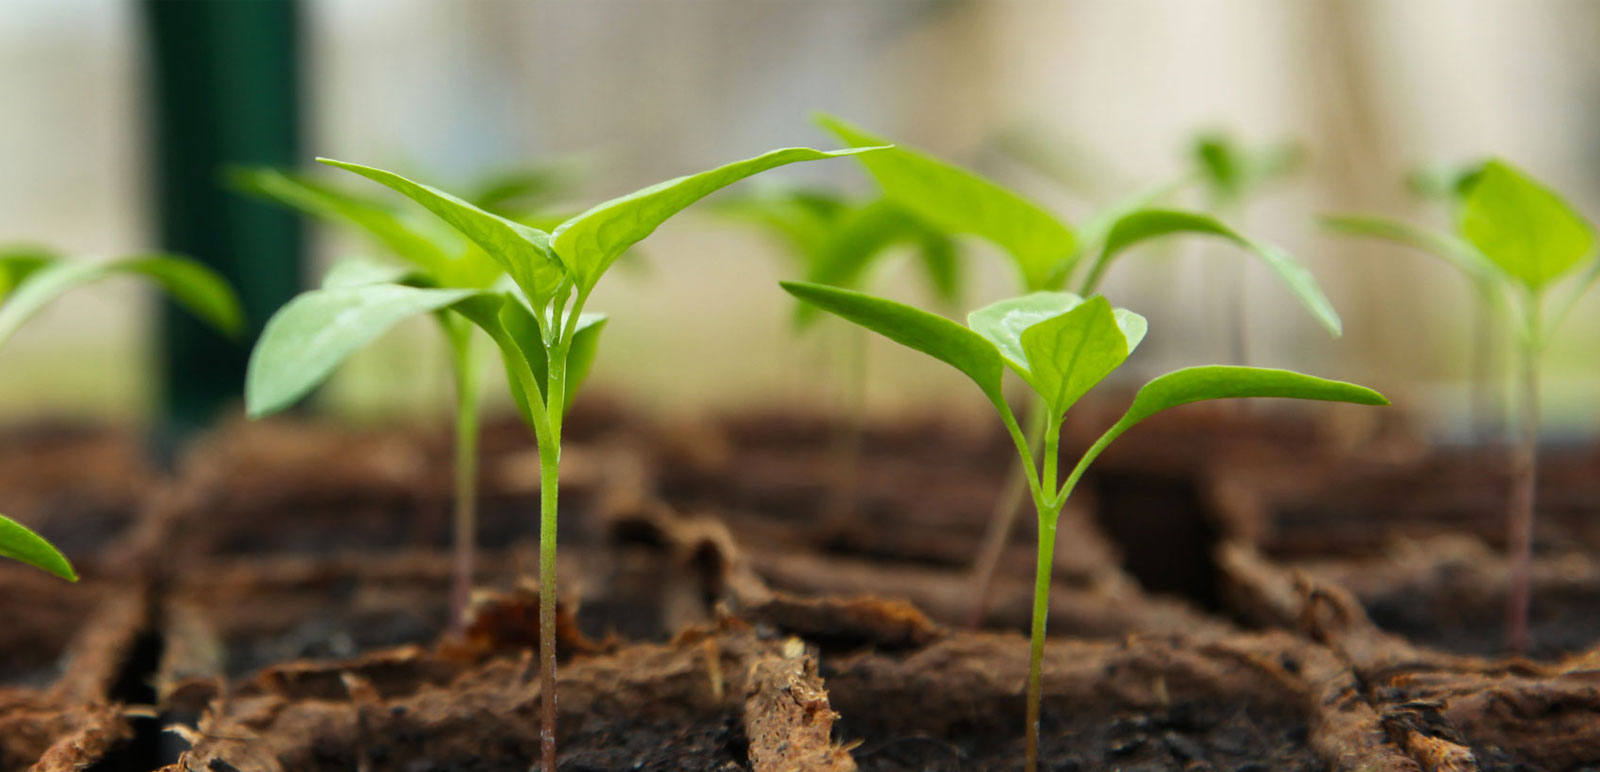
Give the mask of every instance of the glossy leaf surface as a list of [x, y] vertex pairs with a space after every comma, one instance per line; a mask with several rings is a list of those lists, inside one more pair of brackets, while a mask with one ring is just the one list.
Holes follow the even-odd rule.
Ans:
[[474, 243], [503, 268], [536, 304], [541, 305], [558, 290], [566, 273], [550, 248], [550, 236], [542, 231], [486, 211], [448, 193], [381, 169], [328, 159], [319, 159], [322, 163], [351, 171], [391, 188], [426, 208]]
[[28, 528], [0, 514], [0, 557], [16, 560], [40, 569], [69, 581], [77, 581], [77, 576], [69, 562], [55, 547]]
[[785, 148], [721, 166], [714, 169], [665, 181], [598, 205], [558, 226], [551, 234], [553, 247], [581, 287], [591, 288], [618, 257], [631, 246], [647, 237], [666, 220], [711, 193], [766, 170], [793, 163], [821, 160], [870, 152], [875, 148], [856, 148], [837, 151], [822, 151], [809, 148]]
[[994, 403], [1004, 402], [1002, 390], [1003, 368], [1002, 358], [995, 345], [977, 333], [951, 320], [904, 304], [854, 291], [803, 282], [782, 282], [783, 288], [797, 298], [951, 365], [972, 379]]
[[1147, 325], [1143, 317], [1124, 310], [1120, 317], [1103, 296], [1094, 296], [1067, 312], [1030, 326], [1021, 333], [1021, 345], [1027, 355], [1030, 374], [1026, 380], [1057, 415], [1065, 413], [1076, 401], [1120, 366], [1144, 335]]
[[1388, 405], [1387, 399], [1374, 390], [1355, 384], [1321, 378], [1287, 370], [1234, 366], [1201, 366], [1178, 370], [1152, 380], [1141, 389], [1117, 426], [1125, 429], [1162, 410], [1194, 402], [1233, 398], [1283, 398], [1345, 402], [1364, 405]]
[[[901, 146], [859, 158], [892, 201], [919, 217], [938, 232], [981, 237], [1004, 249], [1016, 263], [1028, 290], [1047, 289], [1053, 277], [1063, 275], [1062, 263], [1072, 260], [1076, 250], [1074, 234], [1066, 225], [1035, 203], [973, 172]], [[818, 121], [847, 144], [859, 147], [888, 145], [884, 139], [834, 117], [824, 116]]]
[[247, 413], [254, 419], [285, 409], [325, 380], [348, 356], [405, 319], [438, 311], [481, 292], [467, 289], [426, 289], [394, 284], [369, 284], [304, 292], [282, 307], [268, 322], [250, 358], [246, 380]]

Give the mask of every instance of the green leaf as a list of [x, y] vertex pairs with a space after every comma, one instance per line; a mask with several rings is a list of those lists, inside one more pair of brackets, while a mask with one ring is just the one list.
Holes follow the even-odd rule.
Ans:
[[447, 272], [454, 248], [448, 249], [403, 219], [387, 204], [358, 197], [300, 175], [293, 175], [275, 169], [246, 167], [229, 170], [229, 180], [236, 189], [264, 198], [326, 221], [356, 227], [396, 256], [414, 264], [431, 274], [441, 275]]
[[1374, 390], [1356, 384], [1325, 379], [1286, 370], [1235, 366], [1203, 366], [1182, 369], [1161, 376], [1144, 385], [1114, 430], [1118, 433], [1160, 411], [1187, 403], [1230, 398], [1285, 398], [1345, 402], [1364, 405], [1388, 405], [1387, 399]]
[[951, 365], [971, 378], [996, 405], [1004, 404], [1002, 358], [995, 345], [977, 333], [943, 317], [900, 303], [854, 291], [801, 282], [781, 282], [783, 288], [799, 299]]
[[1536, 293], [1571, 270], [1593, 252], [1596, 236], [1591, 226], [1556, 193], [1504, 162], [1496, 160], [1487, 163], [1468, 193], [1460, 214], [1459, 226], [1461, 234], [1489, 259], [1530, 290]]
[[728, 164], [714, 169], [665, 181], [598, 205], [558, 226], [552, 233], [552, 247], [583, 289], [591, 289], [613, 262], [632, 245], [644, 239], [669, 218], [711, 193], [758, 173], [783, 165], [865, 153], [875, 148], [858, 148], [836, 151], [822, 151], [809, 148], [785, 148]]
[[551, 250], [550, 234], [483, 210], [452, 195], [385, 170], [319, 157], [319, 162], [354, 172], [393, 189], [423, 206], [477, 245], [505, 270], [535, 304], [542, 305], [558, 290], [566, 272]]
[[1311, 273], [1288, 253], [1275, 246], [1247, 238], [1210, 215], [1194, 212], [1158, 209], [1147, 209], [1125, 215], [1113, 225], [1085, 284], [1085, 288], [1095, 289], [1112, 261], [1118, 254], [1144, 241], [1180, 233], [1189, 233], [1223, 238], [1257, 257], [1269, 267], [1318, 321], [1335, 336], [1342, 334], [1342, 321]]
[[1064, 414], [1075, 402], [1119, 367], [1144, 335], [1147, 326], [1143, 317], [1124, 310], [1118, 315], [1103, 296], [1095, 296], [1064, 313], [1028, 327], [1021, 333], [1021, 346], [1026, 353], [1030, 372], [1029, 383], [1057, 415]]
[[114, 275], [133, 275], [151, 280], [164, 290], [173, 300], [199, 318], [229, 335], [238, 335], [243, 329], [243, 314], [236, 297], [224, 279], [210, 268], [186, 258], [152, 254], [101, 262], [55, 262], [33, 270], [0, 305], [0, 346], [4, 343], [25, 320], [67, 291]]
[[394, 284], [367, 284], [304, 292], [282, 307], [267, 323], [249, 361], [246, 380], [246, 401], [249, 417], [258, 418], [285, 409], [327, 378], [348, 356], [405, 319], [437, 311], [483, 292], [469, 289], [426, 289]]
[[31, 274], [44, 267], [60, 260], [59, 256], [53, 252], [43, 248], [31, 247], [11, 247], [0, 251], [0, 301]]
[[30, 529], [0, 514], [0, 557], [10, 558], [38, 568], [63, 579], [75, 582], [78, 578], [68, 560], [52, 545]]
[[1041, 291], [999, 301], [970, 313], [967, 320], [968, 327], [989, 341], [1018, 373], [1026, 378], [1030, 368], [1028, 358], [1022, 344], [1022, 335], [1025, 330], [1048, 319], [1062, 315], [1084, 303], [1082, 298], [1074, 293]]
[[1380, 239], [1421, 250], [1439, 257], [1462, 272], [1475, 283], [1498, 282], [1506, 277], [1500, 268], [1482, 255], [1473, 245], [1449, 235], [1437, 233], [1403, 222], [1377, 216], [1351, 215], [1330, 215], [1319, 218], [1319, 223], [1331, 232], [1342, 234]]
[[[889, 198], [940, 232], [981, 237], [1004, 249], [1017, 264], [1027, 290], [1047, 289], [1053, 277], [1065, 274], [1060, 264], [1071, 261], [1076, 253], [1074, 235], [1066, 225], [1038, 205], [1009, 190], [974, 173], [903, 147], [862, 156], [859, 160], [877, 180]], [[818, 122], [846, 143], [857, 147], [886, 145], [887, 141], [837, 118], [823, 115]]]

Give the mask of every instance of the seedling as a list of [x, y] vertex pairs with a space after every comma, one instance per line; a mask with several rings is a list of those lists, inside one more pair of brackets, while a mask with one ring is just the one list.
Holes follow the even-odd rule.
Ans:
[[[369, 199], [305, 177], [268, 169], [239, 169], [231, 177], [236, 187], [315, 217], [356, 228], [396, 260], [388, 265], [348, 259], [330, 269], [320, 288], [304, 293], [279, 310], [265, 328], [247, 377], [247, 413], [257, 419], [290, 407], [328, 377], [345, 358], [409, 314], [402, 312], [366, 329], [366, 338], [351, 333], [340, 336], [341, 347], [318, 359], [300, 358], [291, 365], [259, 364], [260, 352], [286, 346], [277, 336], [298, 334], [297, 314], [315, 314], [329, 302], [328, 296], [349, 297], [358, 286], [397, 283], [443, 288], [482, 289], [490, 286], [505, 273], [480, 247], [436, 220], [412, 217], [382, 201]], [[477, 344], [471, 322], [455, 310], [441, 309], [433, 314], [447, 344], [454, 388], [454, 563], [449, 619], [453, 635], [463, 631], [475, 563], [480, 387], [484, 352]], [[496, 208], [545, 193], [559, 181], [552, 173], [501, 177], [482, 186], [474, 199], [480, 206]]]
[[594, 358], [605, 317], [583, 309], [599, 280], [624, 252], [676, 213], [717, 190], [776, 166], [866, 152], [860, 149], [829, 152], [792, 147], [664, 182], [606, 202], [563, 222], [548, 232], [504, 218], [442, 191], [380, 169], [323, 158], [322, 162], [357, 173], [409, 197], [476, 244], [507, 276], [488, 288], [435, 287], [391, 281], [336, 287], [298, 299], [273, 319], [278, 329], [256, 350], [251, 375], [257, 389], [294, 394], [309, 373], [324, 372], [353, 350], [403, 318], [448, 310], [461, 315], [488, 334], [502, 353], [513, 398], [536, 439], [540, 460], [541, 502], [539, 563], [542, 763], [547, 772], [556, 770], [556, 641], [555, 632], [558, 487], [563, 419]]
[[[1065, 292], [1041, 291], [997, 303], [969, 314], [967, 327], [917, 308], [857, 292], [807, 283], [783, 283], [785, 290], [807, 302], [949, 364], [975, 381], [997, 411], [1017, 449], [1037, 513], [1039, 529], [1027, 693], [1026, 770], [1037, 770], [1042, 665], [1057, 522], [1063, 506], [1089, 465], [1120, 435], [1150, 415], [1174, 406], [1206, 400], [1248, 397], [1279, 397], [1386, 405], [1384, 397], [1365, 387], [1282, 370], [1229, 366], [1193, 367], [1162, 375], [1142, 387], [1123, 416], [1084, 453], [1062, 481], [1059, 475], [1059, 445], [1062, 421], [1075, 402], [1119, 367], [1144, 337], [1148, 325], [1142, 316], [1110, 305], [1102, 295], [1087, 299]], [[1003, 393], [1003, 373], [1009, 367], [1043, 403], [1046, 427], [1042, 452], [1036, 452], [1023, 433]]]
[[[64, 293], [81, 286], [115, 275], [132, 275], [151, 280], [188, 311], [227, 334], [237, 335], [244, 325], [239, 303], [225, 281], [209, 268], [185, 258], [159, 254], [148, 254], [100, 262], [68, 261], [47, 250], [22, 248], [0, 250], [0, 349], [27, 319]], [[20, 561], [73, 582], [77, 576], [67, 559], [54, 547], [31, 530], [0, 515], [0, 556]]]
[[[859, 158], [884, 189], [887, 198], [940, 232], [978, 237], [1002, 248], [1018, 270], [1020, 292], [1057, 291], [1073, 285], [1081, 297], [1094, 294], [1116, 260], [1135, 246], [1167, 236], [1190, 234], [1222, 239], [1264, 262], [1332, 336], [1341, 334], [1341, 319], [1308, 270], [1279, 247], [1248, 238], [1209, 213], [1150, 207], [1151, 203], [1184, 182], [1166, 183], [1141, 191], [1087, 221], [1079, 233], [1034, 202], [972, 172], [903, 146]], [[981, 623], [995, 571], [1027, 492], [1023, 468], [1012, 470], [974, 565], [973, 625]], [[851, 145], [882, 145], [888, 142], [840, 119], [823, 116], [821, 125]], [[1026, 434], [1032, 447], [1039, 448], [1049, 424], [1042, 403], [1036, 403], [1029, 412]]]
[[[1505, 621], [1507, 645], [1513, 651], [1524, 651], [1529, 643], [1527, 625], [1538, 450], [1540, 360], [1556, 329], [1600, 275], [1600, 259], [1596, 259], [1594, 228], [1555, 192], [1502, 160], [1488, 161], [1478, 174], [1464, 178], [1465, 193], [1457, 214], [1455, 234], [1443, 234], [1378, 217], [1340, 217], [1327, 221], [1338, 230], [1386, 239], [1435, 254], [1468, 275], [1493, 307], [1501, 310], [1510, 327], [1518, 353], [1520, 441], [1513, 462], [1513, 476], [1508, 511], [1508, 551], [1511, 564]], [[1581, 268], [1581, 272], [1551, 313], [1547, 313], [1546, 296], [1557, 284]]]

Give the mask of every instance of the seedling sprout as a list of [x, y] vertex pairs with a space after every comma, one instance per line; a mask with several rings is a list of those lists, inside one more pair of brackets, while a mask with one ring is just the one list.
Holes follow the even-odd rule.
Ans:
[[[886, 197], [942, 233], [979, 237], [1002, 249], [1017, 268], [1020, 292], [1058, 291], [1074, 285], [1080, 297], [1095, 294], [1115, 260], [1135, 247], [1164, 237], [1187, 234], [1215, 237], [1235, 246], [1265, 263], [1309, 312], [1334, 337], [1342, 333], [1342, 321], [1308, 270], [1283, 249], [1247, 237], [1209, 213], [1153, 207], [1153, 203], [1187, 180], [1158, 184], [1136, 193], [1086, 221], [1079, 233], [1029, 199], [977, 174], [901, 145], [858, 159], [883, 187]], [[1022, 467], [1016, 468], [999, 498], [987, 533], [974, 564], [973, 625], [981, 622], [997, 565], [1027, 491]], [[846, 143], [859, 146], [888, 144], [886, 140], [834, 117], [822, 116], [820, 123]], [[1044, 406], [1036, 400], [1029, 410], [1025, 434], [1031, 447], [1039, 449], [1049, 428]], [[1242, 164], [1231, 160], [1230, 170]], [[1233, 178], [1245, 174], [1235, 169]]]
[[[24, 322], [55, 299], [73, 289], [116, 275], [131, 275], [150, 280], [191, 313], [228, 335], [237, 335], [243, 327], [243, 316], [238, 302], [227, 283], [211, 269], [186, 258], [153, 253], [105, 261], [68, 261], [47, 250], [31, 248], [0, 249], [0, 349]], [[17, 560], [72, 582], [78, 578], [70, 563], [56, 548], [33, 531], [0, 514], [0, 557]]]
[[745, 178], [782, 165], [862, 153], [870, 148], [830, 152], [790, 147], [655, 185], [598, 205], [546, 231], [499, 216], [452, 195], [381, 169], [325, 159], [318, 160], [369, 178], [412, 199], [469, 239], [507, 275], [489, 288], [434, 287], [391, 281], [337, 287], [305, 302], [295, 314], [280, 313], [270, 348], [264, 340], [252, 364], [252, 381], [273, 392], [294, 393], [308, 372], [324, 372], [350, 351], [403, 318], [449, 309], [483, 330], [498, 346], [507, 369], [512, 396], [535, 437], [540, 457], [541, 500], [539, 574], [540, 597], [541, 763], [547, 772], [556, 770], [556, 580], [558, 489], [563, 419], [593, 362], [605, 316], [584, 311], [597, 282], [626, 251], [675, 214], [709, 194]]
[[[1508, 551], [1510, 562], [1505, 625], [1507, 647], [1519, 653], [1529, 647], [1528, 620], [1533, 525], [1535, 514], [1538, 456], [1540, 361], [1556, 329], [1600, 275], [1594, 228], [1554, 191], [1504, 161], [1491, 160], [1475, 175], [1462, 176], [1460, 185], [1464, 190], [1453, 234], [1442, 234], [1380, 217], [1341, 217], [1325, 220], [1336, 230], [1387, 239], [1436, 254], [1466, 274], [1510, 326], [1517, 350], [1518, 416], [1520, 438], [1513, 462], [1513, 475], [1508, 510]], [[1546, 307], [1547, 293], [1581, 269], [1552, 311]]]
[[[1232, 366], [1193, 367], [1162, 375], [1142, 387], [1123, 416], [1082, 455], [1063, 480], [1059, 474], [1061, 424], [1073, 403], [1117, 369], [1144, 337], [1147, 326], [1144, 318], [1126, 309], [1114, 308], [1101, 295], [1085, 299], [1066, 292], [1041, 291], [997, 303], [969, 314], [967, 327], [908, 305], [852, 291], [806, 283], [783, 283], [785, 290], [803, 300], [951, 365], [975, 381], [997, 411], [1018, 452], [1037, 513], [1039, 528], [1027, 692], [1026, 771], [1037, 770], [1042, 667], [1057, 522], [1063, 506], [1089, 465], [1120, 435], [1150, 415], [1174, 406], [1206, 400], [1249, 397], [1277, 397], [1348, 402], [1371, 405], [1388, 404], [1380, 394], [1364, 387], [1283, 370]], [[1042, 452], [1037, 453], [1023, 433], [1003, 393], [1003, 373], [1009, 367], [1045, 405], [1046, 427]]]

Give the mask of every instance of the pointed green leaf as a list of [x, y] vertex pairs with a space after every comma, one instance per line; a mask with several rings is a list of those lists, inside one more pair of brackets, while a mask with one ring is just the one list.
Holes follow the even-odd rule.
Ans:
[[[862, 156], [859, 160], [878, 181], [889, 198], [937, 230], [954, 235], [972, 235], [988, 240], [1005, 250], [1016, 263], [1028, 290], [1047, 289], [1053, 276], [1064, 275], [1060, 265], [1071, 260], [1076, 253], [1074, 235], [1068, 227], [1037, 204], [977, 174], [903, 147]], [[821, 116], [819, 123], [846, 143], [858, 147], [888, 145], [886, 141], [835, 117]]]
[[319, 157], [319, 162], [354, 172], [393, 189], [423, 206], [476, 244], [502, 267], [537, 305], [543, 305], [557, 290], [566, 272], [550, 249], [550, 236], [544, 232], [483, 210], [452, 195], [385, 170]]
[[1333, 233], [1381, 239], [1427, 252], [1444, 260], [1462, 272], [1475, 282], [1490, 282], [1502, 280], [1506, 276], [1498, 266], [1488, 260], [1471, 244], [1449, 235], [1434, 232], [1403, 222], [1377, 216], [1351, 215], [1331, 215], [1319, 217], [1320, 224]]
[[229, 178], [235, 188], [292, 208], [304, 214], [332, 222], [356, 227], [395, 255], [433, 274], [444, 274], [454, 250], [448, 250], [407, 222], [384, 203], [360, 198], [300, 175], [293, 175], [269, 168], [239, 168], [230, 171]]
[[971, 378], [995, 404], [1003, 404], [1002, 384], [1004, 367], [1000, 353], [992, 343], [979, 334], [943, 317], [900, 303], [854, 291], [801, 282], [781, 282], [783, 288], [796, 297], [897, 342], [946, 362]]
[[1022, 343], [1022, 335], [1025, 330], [1048, 319], [1062, 315], [1082, 304], [1084, 299], [1074, 293], [1041, 291], [999, 301], [970, 313], [967, 320], [968, 327], [992, 343], [1014, 370], [1025, 378], [1029, 377], [1029, 361]]
[[1488, 163], [1470, 188], [1460, 214], [1459, 232], [1490, 260], [1529, 289], [1536, 292], [1567, 273], [1594, 251], [1596, 237], [1593, 228], [1556, 193], [1508, 164], [1497, 160]]
[[1114, 223], [1084, 286], [1091, 291], [1095, 288], [1112, 261], [1118, 254], [1144, 241], [1175, 234], [1187, 233], [1220, 237], [1253, 254], [1268, 266], [1317, 320], [1336, 337], [1342, 333], [1342, 323], [1339, 316], [1309, 270], [1280, 248], [1247, 238], [1214, 217], [1201, 213], [1175, 210], [1145, 209], [1126, 215]]
[[1144, 335], [1146, 324], [1144, 318], [1124, 310], [1119, 316], [1103, 296], [1095, 296], [1064, 313], [1030, 326], [1021, 333], [1021, 346], [1026, 353], [1030, 374], [1028, 382], [1057, 415], [1064, 414], [1075, 402], [1119, 367]]
[[30, 529], [0, 514], [0, 557], [8, 558], [22, 562], [69, 581], [77, 581], [77, 576], [68, 560], [52, 545]]
[[33, 247], [16, 247], [0, 250], [0, 301], [31, 274], [44, 267], [60, 260], [59, 256], [49, 250]]
[[858, 148], [836, 151], [822, 151], [809, 148], [784, 148], [702, 172], [665, 181], [598, 205], [558, 226], [552, 233], [552, 246], [583, 288], [590, 289], [616, 259], [632, 245], [644, 239], [669, 218], [711, 193], [758, 173], [783, 165], [867, 153], [874, 148]]
[[1194, 402], [1232, 398], [1285, 398], [1345, 402], [1364, 405], [1388, 405], [1387, 399], [1374, 390], [1355, 384], [1316, 377], [1286, 370], [1233, 366], [1203, 366], [1183, 369], [1160, 376], [1145, 385], [1114, 429], [1117, 433], [1162, 410]]
[[336, 367], [351, 354], [405, 319], [437, 311], [482, 292], [468, 289], [426, 289], [394, 284], [370, 284], [305, 292], [290, 301], [269, 320], [251, 356], [246, 377], [247, 413], [255, 419], [287, 408], [328, 377]]
[[0, 346], [4, 343], [26, 319], [67, 291], [114, 275], [134, 275], [151, 280], [166, 292], [174, 301], [199, 318], [229, 335], [237, 335], [243, 329], [243, 314], [235, 296], [225, 280], [210, 268], [186, 258], [153, 254], [100, 262], [55, 262], [36, 269], [0, 304]]

